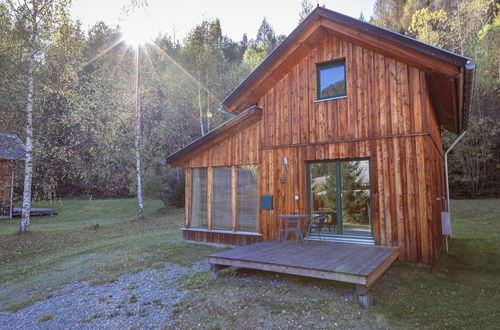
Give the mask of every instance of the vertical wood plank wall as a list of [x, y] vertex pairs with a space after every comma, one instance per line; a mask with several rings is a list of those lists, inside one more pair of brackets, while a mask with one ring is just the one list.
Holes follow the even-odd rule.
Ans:
[[[307, 211], [306, 162], [313, 160], [342, 159], [366, 157], [370, 158], [374, 231], [374, 237], [377, 244], [401, 247], [401, 260], [431, 262], [436, 258], [439, 252], [441, 241], [440, 213], [442, 209], [442, 202], [436, 199], [443, 196], [442, 173], [442, 157], [426, 134], [412, 137], [386, 138], [364, 141], [330, 143], [263, 150], [260, 171], [260, 194], [274, 194], [274, 211], [260, 210], [260, 231], [265, 239], [275, 238], [279, 234], [274, 214]], [[283, 165], [283, 155], [290, 160], [288, 172]], [[286, 183], [279, 183], [282, 176], [287, 178]], [[298, 202], [293, 196], [299, 195]]]
[[258, 138], [260, 134], [261, 127], [261, 123], [256, 123], [224, 140], [220, 143], [206, 148], [201, 148], [192, 153], [192, 157], [183, 161], [182, 166], [185, 168], [199, 167], [216, 166], [228, 166], [245, 164], [246, 165], [254, 165], [259, 164], [260, 155], [259, 150]]
[[9, 217], [10, 215], [12, 191], [12, 185], [14, 169], [15, 164], [14, 161], [8, 160], [0, 160], [0, 201], [1, 205], [0, 212], [0, 217]]
[[[274, 210], [259, 212], [259, 228], [264, 240], [277, 237], [278, 231], [275, 213], [307, 212], [306, 162], [314, 160], [370, 157], [375, 243], [383, 245], [401, 247], [401, 260], [425, 262], [433, 262], [438, 256], [442, 241], [440, 219], [443, 202], [440, 198], [444, 195], [442, 146], [440, 128], [426, 84], [425, 72], [347, 41], [328, 36], [260, 99], [259, 104], [264, 108], [262, 120], [216, 145], [200, 151], [182, 163], [185, 168], [207, 166], [226, 166], [242, 164], [259, 164], [259, 195], [267, 194], [274, 195]], [[333, 100], [316, 102], [316, 63], [342, 58], [346, 61], [347, 97]], [[287, 171], [283, 164], [283, 156], [287, 156], [290, 164]], [[282, 176], [287, 178], [286, 183], [279, 183]]]

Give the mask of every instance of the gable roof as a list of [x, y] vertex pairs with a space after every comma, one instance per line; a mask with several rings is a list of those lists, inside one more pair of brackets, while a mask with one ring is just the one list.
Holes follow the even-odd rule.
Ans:
[[216, 143], [222, 139], [224, 139], [236, 133], [258, 121], [262, 118], [262, 108], [258, 106], [252, 106], [236, 116], [218, 126], [205, 135], [202, 136], [192, 142], [169, 156], [165, 160], [166, 164], [171, 164], [175, 162], [201, 146], [209, 147], [212, 143]]
[[0, 133], [0, 159], [13, 160], [17, 160], [24, 159], [26, 151], [24, 145], [18, 137], [17, 135], [4, 133]]
[[327, 36], [331, 35], [355, 43], [379, 53], [420, 69], [425, 72], [431, 96], [440, 122], [443, 127], [458, 134], [467, 128], [468, 115], [472, 99], [475, 65], [470, 63], [471, 59], [425, 43], [393, 31], [388, 30], [318, 6], [288, 37], [265, 58], [262, 63], [243, 80], [221, 103], [227, 110], [237, 116], [164, 159], [169, 164], [173, 164], [201, 146], [207, 146], [220, 140], [221, 136], [226, 137], [236, 132], [235, 128], [241, 129], [261, 118], [263, 109], [257, 106], [259, 99], [303, 58]]
[[318, 6], [281, 44], [222, 101], [222, 105], [230, 112], [238, 113], [239, 109], [244, 109], [253, 104], [257, 104], [260, 97], [279, 80], [312, 49], [317, 46], [317, 42], [329, 35], [356, 43], [380, 53], [421, 69], [426, 73], [437, 114], [443, 126], [449, 130], [458, 133], [466, 128], [472, 92], [474, 65], [470, 64], [471, 59], [425, 43], [404, 35], [356, 19]]

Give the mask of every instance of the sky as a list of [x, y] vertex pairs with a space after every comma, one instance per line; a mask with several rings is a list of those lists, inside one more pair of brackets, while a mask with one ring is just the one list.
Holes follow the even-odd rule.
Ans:
[[[136, 10], [135, 14], [124, 16], [122, 8], [131, 2], [128, 0], [73, 0], [71, 12], [74, 17], [80, 19], [85, 27], [90, 26], [99, 21], [103, 21], [107, 24], [113, 26], [119, 24], [128, 30], [138, 32], [146, 38], [152, 38], [162, 31], [175, 36], [176, 40], [183, 40], [192, 28], [204, 19], [220, 18], [222, 33], [234, 40], [240, 40], [245, 32], [249, 38], [254, 38], [264, 16], [278, 34], [288, 35], [298, 24], [301, 0], [181, 0], [147, 0], [148, 8]], [[327, 8], [353, 17], [358, 18], [362, 11], [366, 19], [372, 15], [375, 0], [325, 0], [318, 2]], [[316, 0], [310, 1], [316, 5]]]

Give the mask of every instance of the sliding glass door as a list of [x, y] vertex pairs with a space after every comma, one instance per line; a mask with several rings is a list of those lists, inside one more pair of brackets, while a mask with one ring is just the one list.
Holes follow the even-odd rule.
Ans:
[[314, 235], [333, 236], [369, 239], [373, 238], [371, 206], [371, 193], [369, 160], [365, 159], [357, 160], [333, 160], [308, 163], [308, 181], [309, 209], [311, 214], [324, 215], [323, 220], [318, 224], [314, 226], [314, 231], [309, 234]]

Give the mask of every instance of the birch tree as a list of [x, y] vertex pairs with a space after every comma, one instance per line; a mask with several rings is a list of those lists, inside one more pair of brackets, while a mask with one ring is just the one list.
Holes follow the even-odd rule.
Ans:
[[[144, 219], [144, 206], [142, 192], [142, 179], [141, 156], [141, 114], [139, 76], [139, 43], [134, 45], [134, 71], [135, 75], [134, 79], [135, 87], [135, 134], [134, 138], [135, 156], [135, 166], [138, 208], [138, 219]], [[145, 0], [130, 0], [129, 3], [122, 8], [122, 14], [126, 17], [137, 14], [138, 9], [144, 9], [148, 7], [148, 2]]]
[[135, 155], [136, 167], [137, 189], [138, 211], [138, 215], [139, 219], [144, 219], [144, 207], [142, 193], [142, 181], [141, 158], [141, 108], [140, 104], [139, 81], [139, 46], [136, 46], [135, 51], [135, 101], [136, 109], [135, 124]]
[[25, 129], [26, 137], [25, 143], [26, 149], [22, 215], [19, 232], [24, 234], [28, 231], [30, 222], [31, 200], [31, 194], [33, 171], [33, 119], [36, 71], [43, 58], [42, 50], [44, 45], [50, 38], [51, 31], [58, 21], [65, 15], [71, 0], [8, 0], [6, 3], [12, 17], [19, 30], [22, 39], [25, 45], [27, 67], [26, 70], [26, 125]]

